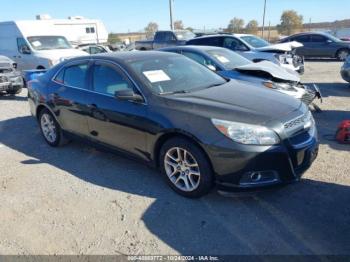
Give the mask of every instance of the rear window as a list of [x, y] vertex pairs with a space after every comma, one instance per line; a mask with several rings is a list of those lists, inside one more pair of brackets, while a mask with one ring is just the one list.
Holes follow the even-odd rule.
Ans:
[[84, 64], [80, 64], [67, 67], [63, 69], [59, 72], [55, 78], [55, 81], [59, 83], [63, 84], [67, 86], [79, 88], [83, 89], [87, 89], [86, 85], [85, 84], [86, 77], [87, 75], [88, 65], [89, 64], [85, 63]]

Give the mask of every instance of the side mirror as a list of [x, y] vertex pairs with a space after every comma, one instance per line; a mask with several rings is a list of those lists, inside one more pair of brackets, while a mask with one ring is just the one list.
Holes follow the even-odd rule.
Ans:
[[28, 46], [24, 45], [20, 47], [20, 52], [23, 54], [31, 54], [31, 51]]
[[217, 68], [213, 65], [207, 65], [207, 69], [208, 68], [211, 70], [216, 72], [217, 70]]
[[115, 92], [115, 96], [118, 100], [129, 101], [136, 102], [140, 103], [144, 101], [142, 96], [138, 94], [136, 94], [133, 90], [129, 89], [124, 89]]
[[325, 42], [328, 44], [333, 43], [333, 41], [329, 39]]

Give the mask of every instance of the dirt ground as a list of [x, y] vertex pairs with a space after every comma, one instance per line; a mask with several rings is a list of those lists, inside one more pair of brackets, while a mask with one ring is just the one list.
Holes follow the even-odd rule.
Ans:
[[177, 195], [170, 190], [157, 172], [139, 163], [74, 142], [62, 148], [54, 149], [47, 146], [40, 134], [36, 121], [30, 116], [25, 90], [17, 97], [0, 96], [0, 254], [140, 254], [214, 254], [218, 255], [239, 254], [350, 254], [350, 145], [339, 145], [333, 140], [337, 124], [344, 119], [350, 119], [350, 85], [342, 81], [339, 74], [341, 63], [315, 60], [307, 62], [306, 72], [302, 80], [306, 83], [318, 83], [324, 95], [323, 112], [315, 114], [321, 140], [320, 155], [310, 170], [306, 173], [302, 182], [277, 190], [255, 194], [226, 198], [214, 192], [199, 200], [188, 200]]

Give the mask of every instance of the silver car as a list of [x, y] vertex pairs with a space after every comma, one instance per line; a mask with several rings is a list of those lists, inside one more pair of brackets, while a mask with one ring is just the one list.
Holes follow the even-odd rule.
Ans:
[[24, 85], [23, 79], [21, 74], [16, 68], [17, 66], [15, 62], [8, 58], [4, 56], [0, 56], [0, 96], [4, 92], [13, 95], [20, 93]]

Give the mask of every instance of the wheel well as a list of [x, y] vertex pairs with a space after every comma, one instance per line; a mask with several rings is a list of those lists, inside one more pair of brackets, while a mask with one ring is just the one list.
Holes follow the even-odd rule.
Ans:
[[37, 67], [37, 70], [44, 70], [45, 68], [45, 67], [40, 65], [40, 66]]
[[340, 48], [339, 48], [336, 53], [336, 55], [338, 55], [340, 51], [346, 50], [350, 52], [350, 48], [344, 47]]
[[175, 138], [182, 138], [188, 140], [193, 143], [203, 152], [209, 163], [213, 171], [213, 169], [212, 164], [209, 157], [206, 152], [197, 140], [189, 135], [188, 135], [181, 133], [176, 132], [173, 132], [162, 135], [159, 139], [158, 139], [154, 148], [154, 162], [156, 167], [159, 168], [159, 162], [160, 152], [163, 145], [169, 140]]
[[42, 110], [45, 109], [46, 109], [46, 107], [42, 105], [39, 105], [36, 110], [36, 118], [39, 119], [39, 116]]

